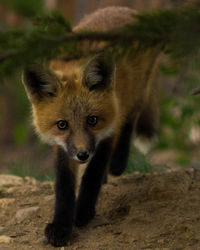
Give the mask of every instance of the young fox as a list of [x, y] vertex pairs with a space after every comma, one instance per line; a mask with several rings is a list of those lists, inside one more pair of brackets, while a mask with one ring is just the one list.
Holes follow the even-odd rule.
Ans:
[[[160, 51], [152, 49], [134, 56], [134, 58], [127, 57], [115, 63], [107, 58], [102, 53], [90, 58], [69, 61], [55, 60], [50, 62], [48, 69], [34, 66], [25, 69], [23, 75], [23, 82], [29, 99], [32, 105], [33, 119], [36, 130], [44, 141], [57, 147], [56, 174], [55, 191], [56, 195], [55, 210], [53, 221], [46, 226], [45, 233], [49, 243], [55, 246], [64, 246], [69, 241], [73, 224], [80, 227], [85, 225], [95, 216], [95, 206], [102, 183], [108, 172], [113, 175], [119, 176], [125, 171], [132, 138], [135, 133], [152, 137], [157, 128], [158, 118], [158, 113], [156, 93], [157, 88], [153, 79]], [[132, 21], [133, 10], [122, 7], [110, 7], [97, 11], [86, 17], [74, 28], [74, 33], [83, 29], [98, 30], [108, 30], [122, 26]], [[75, 200], [75, 180], [76, 166], [87, 162], [86, 170], [83, 175], [77, 200]]]

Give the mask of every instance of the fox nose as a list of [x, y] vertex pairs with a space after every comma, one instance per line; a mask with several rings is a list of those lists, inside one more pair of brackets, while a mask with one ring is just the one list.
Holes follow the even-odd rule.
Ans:
[[85, 161], [89, 158], [89, 154], [86, 150], [85, 152], [79, 152], [77, 155], [78, 159], [81, 161]]

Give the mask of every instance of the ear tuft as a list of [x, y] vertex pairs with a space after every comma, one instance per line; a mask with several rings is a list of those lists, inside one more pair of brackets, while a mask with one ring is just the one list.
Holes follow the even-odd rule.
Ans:
[[41, 99], [45, 96], [50, 96], [52, 97], [56, 95], [57, 90], [59, 81], [58, 80], [56, 76], [50, 71], [46, 69], [34, 65], [29, 67], [25, 69], [22, 75], [22, 80], [28, 95], [31, 99], [35, 99], [39, 100]]
[[86, 66], [84, 71], [83, 74], [83, 83], [91, 90], [96, 90], [108, 88], [109, 89], [113, 89], [114, 85], [114, 65], [113, 61], [109, 58], [101, 54], [96, 56], [92, 59], [89, 62]]

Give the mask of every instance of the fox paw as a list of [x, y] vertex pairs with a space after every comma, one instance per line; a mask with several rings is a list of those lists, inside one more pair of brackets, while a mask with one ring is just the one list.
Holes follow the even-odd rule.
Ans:
[[77, 211], [76, 216], [75, 224], [77, 227], [81, 227], [86, 225], [94, 218], [95, 214], [95, 209], [89, 210], [88, 209], [86, 213], [84, 210], [85, 209], [81, 209]]
[[58, 224], [52, 223], [48, 223], [45, 229], [45, 235], [47, 239], [50, 244], [56, 247], [66, 246], [70, 238], [71, 233], [72, 229]]

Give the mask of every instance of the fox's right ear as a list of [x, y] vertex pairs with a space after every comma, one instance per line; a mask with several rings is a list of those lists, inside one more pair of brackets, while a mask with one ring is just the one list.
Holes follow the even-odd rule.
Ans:
[[28, 67], [23, 71], [22, 76], [22, 81], [25, 87], [25, 89], [29, 98], [32, 102], [37, 101], [39, 101], [45, 97], [43, 96], [52, 96], [50, 97], [56, 96], [57, 90], [59, 86], [59, 81], [56, 76], [53, 72], [35, 65], [33, 66]]
[[83, 72], [83, 84], [90, 90], [95, 90], [95, 91], [107, 89], [108, 90], [113, 90], [114, 88], [114, 83], [115, 67], [114, 62], [111, 56], [105, 55], [104, 53], [100, 53], [102, 54], [97, 55], [88, 62]]

